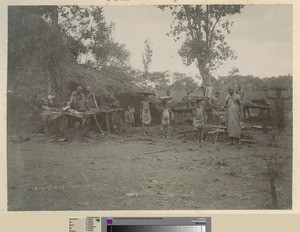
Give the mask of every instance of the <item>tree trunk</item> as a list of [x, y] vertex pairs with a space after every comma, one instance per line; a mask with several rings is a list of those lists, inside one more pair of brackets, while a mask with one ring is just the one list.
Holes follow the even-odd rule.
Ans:
[[206, 9], [206, 20], [205, 24], [206, 28], [206, 42], [205, 40], [206, 44], [208, 50], [209, 38], [209, 8], [207, 4]]
[[47, 68], [47, 64], [45, 67], [46, 73], [45, 74], [47, 78], [48, 84], [48, 90], [47, 88], [48, 92], [48, 96], [51, 92], [52, 88], [52, 83], [51, 78], [48, 67]]
[[204, 65], [198, 57], [197, 59], [198, 67], [200, 74], [202, 78], [203, 83], [206, 83], [208, 80], [209, 76], [209, 72], [205, 66], [205, 63]]
[[[208, 62], [208, 57], [207, 59], [208, 54], [206, 52], [205, 54], [204, 61], [202, 61], [200, 56], [198, 54], [197, 59], [198, 67], [200, 74], [202, 78], [203, 83], [205, 83], [208, 81], [209, 75], [209, 71], [206, 67], [206, 65]], [[188, 29], [191, 35], [192, 40], [197, 40], [197, 38], [195, 36], [191, 22], [192, 19], [190, 14], [190, 10], [188, 6], [183, 6], [187, 17], [188, 25]], [[206, 40], [205, 42], [207, 47], [209, 43], [209, 37], [208, 16], [208, 7], [207, 5], [206, 12], [206, 18], [205, 25]], [[200, 30], [201, 28], [201, 19], [200, 21]], [[200, 32], [201, 34], [201, 31]]]

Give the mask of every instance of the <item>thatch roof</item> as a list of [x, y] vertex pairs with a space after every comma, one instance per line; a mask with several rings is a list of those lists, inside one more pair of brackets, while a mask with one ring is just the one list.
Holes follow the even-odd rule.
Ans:
[[116, 94], [132, 92], [132, 93], [142, 91], [139, 87], [130, 82], [128, 79], [120, 77], [116, 77], [112, 75], [108, 77], [101, 72], [92, 68], [87, 67], [76, 63], [74, 63], [65, 68], [67, 72], [72, 75], [69, 79], [74, 82], [78, 83], [85, 87], [89, 86], [94, 91], [96, 95], [100, 95], [104, 93], [112, 93]]

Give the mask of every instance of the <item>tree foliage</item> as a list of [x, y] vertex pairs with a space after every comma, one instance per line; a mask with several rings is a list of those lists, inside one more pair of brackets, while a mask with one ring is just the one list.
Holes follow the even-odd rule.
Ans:
[[149, 39], [146, 39], [144, 42], [144, 49], [145, 49], [142, 55], [142, 61], [144, 68], [144, 72], [147, 73], [148, 73], [149, 69], [149, 65], [152, 63], [153, 51], [153, 45]]
[[149, 78], [152, 85], [166, 86], [170, 83], [170, 77], [169, 72], [165, 71], [166, 72], [155, 72], [151, 73], [150, 78]]
[[152, 72], [148, 72], [146, 73], [140, 70], [132, 70], [131, 74], [132, 76], [133, 83], [141, 87], [148, 88], [146, 89], [151, 89], [156, 85], [160, 86], [161, 87], [165, 87], [169, 85], [170, 83], [170, 75], [168, 71], [160, 72], [162, 71]]
[[178, 90], [185, 89], [183, 90], [187, 93], [190, 93], [194, 91], [197, 87], [197, 84], [194, 79], [186, 74], [175, 72], [177, 73], [173, 73], [174, 81], [171, 85], [170, 87]]
[[233, 76], [239, 73], [239, 69], [237, 67], [233, 67], [229, 72], [229, 76]]
[[[62, 32], [66, 37], [58, 42], [63, 44], [67, 44], [72, 55], [77, 59], [82, 55], [89, 57], [88, 61], [98, 68], [109, 65], [118, 66], [123, 66], [128, 65], [130, 54], [123, 44], [120, 44], [114, 41], [112, 34], [114, 30], [114, 23], [107, 23], [103, 15], [103, 8], [98, 6], [91, 6], [87, 7], [81, 6], [31, 6], [27, 7], [11, 7], [12, 11], [18, 10], [21, 15], [26, 15], [26, 17], [38, 17], [38, 20], [44, 20], [54, 30]], [[34, 34], [38, 34], [40, 32], [36, 30]]]
[[88, 57], [87, 61], [95, 67], [99, 69], [110, 65], [120, 67], [127, 66], [129, 62], [130, 54], [123, 44], [120, 44], [114, 41], [112, 34], [115, 28], [114, 23], [107, 23], [103, 14], [103, 7], [95, 6], [84, 7], [76, 6], [62, 6], [59, 8], [60, 12], [60, 24], [65, 33], [69, 35], [87, 49], [79, 54], [82, 56]]
[[230, 47], [225, 40], [225, 35], [230, 33], [230, 29], [233, 25], [233, 21], [229, 20], [230, 16], [240, 13], [243, 7], [242, 5], [171, 5], [167, 6], [159, 6], [160, 9], [164, 10], [169, 9], [173, 17], [173, 22], [171, 26], [171, 31], [167, 34], [173, 36], [175, 41], [182, 41], [182, 45], [178, 52], [181, 57], [182, 57], [184, 64], [188, 66], [195, 62], [200, 72], [200, 73], [205, 83], [215, 69], [222, 64], [222, 62], [229, 58], [236, 58], [234, 52]]

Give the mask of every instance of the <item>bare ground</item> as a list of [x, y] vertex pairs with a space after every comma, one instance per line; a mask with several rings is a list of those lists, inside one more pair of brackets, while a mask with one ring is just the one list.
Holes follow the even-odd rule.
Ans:
[[[230, 146], [226, 144], [226, 136], [221, 137], [215, 148], [212, 141], [206, 141], [200, 146], [190, 139], [186, 139], [174, 132], [170, 139], [162, 139], [157, 127], [152, 129], [154, 133], [146, 140], [136, 128], [131, 130], [131, 136], [125, 135], [100, 137], [94, 136], [83, 141], [63, 142], [49, 142], [49, 138], [39, 134], [29, 134], [30, 141], [19, 143], [8, 142], [7, 146], [8, 152], [7, 158], [8, 170], [8, 210], [13, 211], [50, 210], [147, 210], [236, 209], [265, 209], [272, 208], [272, 201], [268, 171], [268, 163], [271, 157], [277, 157], [279, 174], [275, 181], [278, 198], [279, 209], [292, 209], [292, 138], [290, 132], [286, 131], [277, 137], [277, 143], [270, 142], [271, 136], [256, 130], [250, 130], [251, 134], [258, 142], [252, 145]], [[149, 154], [158, 151], [162, 152]]]

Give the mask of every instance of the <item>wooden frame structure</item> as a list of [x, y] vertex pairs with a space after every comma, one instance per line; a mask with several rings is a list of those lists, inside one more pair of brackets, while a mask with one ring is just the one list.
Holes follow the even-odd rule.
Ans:
[[97, 115], [101, 115], [105, 117], [105, 122], [108, 135], [109, 134], [111, 134], [112, 114], [121, 112], [124, 109], [92, 109], [80, 112], [73, 109], [67, 109], [67, 110], [55, 108], [47, 108], [49, 109], [44, 109], [41, 114], [44, 120], [45, 130], [45, 134], [48, 135], [49, 127], [49, 123], [51, 120], [55, 120], [59, 118], [63, 118], [64, 122], [64, 134], [66, 137], [67, 126], [70, 119], [73, 118], [79, 119], [81, 120], [81, 124], [84, 125], [85, 120], [89, 118], [90, 116], [94, 120], [101, 134], [103, 133], [102, 127], [100, 125], [97, 118]]

